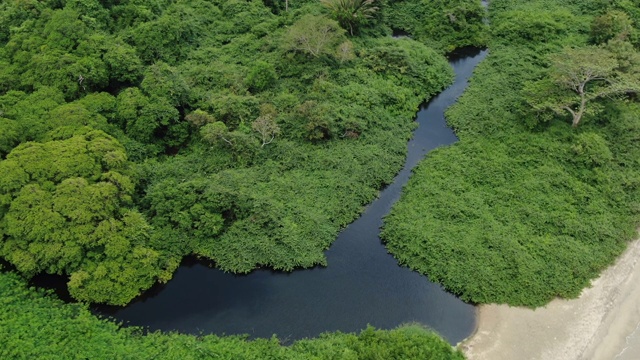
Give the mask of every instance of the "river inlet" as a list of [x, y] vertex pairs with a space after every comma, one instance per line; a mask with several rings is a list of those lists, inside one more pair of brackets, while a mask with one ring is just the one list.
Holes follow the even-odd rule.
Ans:
[[383, 245], [378, 237], [383, 218], [397, 200], [415, 165], [430, 151], [438, 147], [454, 143], [457, 139], [452, 130], [446, 126], [444, 112], [462, 94], [475, 67], [487, 54], [486, 50], [473, 49], [452, 55], [449, 61], [456, 73], [455, 83], [422, 106], [415, 117], [419, 125], [408, 145], [408, 154], [404, 167], [359, 218], [343, 230], [326, 254], [328, 266], [285, 273], [261, 269], [246, 275], [234, 275], [209, 267], [207, 263], [191, 258], [186, 259], [167, 284], [157, 285], [125, 307], [97, 306], [92, 308], [95, 313], [113, 318], [127, 325], [142, 326], [151, 330], [178, 331], [183, 333], [228, 335], [248, 334], [250, 338], [268, 338], [275, 334], [284, 342], [315, 336], [328, 331], [352, 332], [361, 330], [369, 324], [381, 329], [390, 329], [407, 322], [416, 322], [433, 329], [454, 345], [469, 336], [475, 328], [475, 307], [463, 302], [423, 276], [405, 267], [400, 267]]

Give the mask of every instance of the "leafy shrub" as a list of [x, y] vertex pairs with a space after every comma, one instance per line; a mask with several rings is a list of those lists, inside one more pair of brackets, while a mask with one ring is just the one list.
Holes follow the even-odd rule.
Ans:
[[520, 41], [529, 42], [550, 42], [559, 38], [567, 34], [575, 21], [573, 14], [566, 10], [562, 9], [558, 9], [551, 11], [546, 11], [534, 10], [536, 15], [532, 17], [532, 8], [508, 11], [501, 13], [492, 20], [494, 23], [492, 30], [493, 35], [503, 39], [508, 42], [513, 43]]
[[374, 15], [379, 9], [375, 4], [374, 0], [321, 0], [321, 2], [330, 13], [333, 18], [338, 21], [343, 28], [349, 30], [350, 35], [352, 35]]
[[250, 69], [246, 79], [247, 87], [255, 91], [260, 91], [264, 90], [269, 87], [276, 81], [277, 75], [275, 69], [273, 65], [264, 61], [257, 61]]
[[407, 32], [416, 39], [436, 49], [446, 52], [465, 46], [481, 46], [486, 45], [488, 28], [484, 22], [486, 13], [479, 1], [471, 0], [438, 0], [432, 1], [405, 0], [390, 2], [386, 11], [385, 22], [389, 27]]
[[302, 17], [293, 24], [288, 30], [283, 40], [283, 49], [290, 51], [297, 51], [316, 58], [325, 55], [334, 55], [336, 47], [345, 40], [344, 31], [336, 21], [327, 18], [323, 16], [318, 16], [307, 14]]
[[571, 147], [576, 156], [576, 160], [582, 162], [586, 167], [591, 168], [605, 165], [613, 159], [613, 155], [608, 146], [606, 140], [596, 133], [586, 132], [587, 133], [582, 133], [577, 136], [575, 144]]
[[617, 10], [611, 10], [605, 14], [595, 18], [591, 25], [591, 40], [596, 44], [603, 44], [612, 39], [625, 40], [629, 38], [633, 31], [633, 25], [631, 20], [627, 13]]
[[41, 143], [25, 143], [12, 150], [0, 164], [0, 169], [4, 175], [0, 183], [0, 213], [3, 217], [0, 232], [4, 238], [0, 251], [0, 255], [11, 262], [20, 272], [28, 276], [41, 272], [70, 274], [69, 290], [74, 297], [82, 300], [124, 305], [158, 279], [166, 280], [171, 275], [163, 272], [159, 253], [148, 247], [148, 224], [141, 214], [130, 208], [134, 185], [127, 173], [128, 162], [122, 146], [114, 139], [99, 131], [90, 131], [82, 136], [74, 136], [68, 139]]

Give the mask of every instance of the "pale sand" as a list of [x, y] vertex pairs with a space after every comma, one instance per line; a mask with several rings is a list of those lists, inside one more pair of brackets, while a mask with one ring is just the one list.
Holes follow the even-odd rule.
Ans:
[[640, 264], [636, 264], [640, 258], [640, 239], [630, 243], [628, 248], [618, 259], [615, 264], [604, 271], [599, 278], [592, 282], [592, 287], [584, 290], [579, 299], [569, 300], [556, 299], [545, 307], [534, 310], [503, 305], [481, 305], [478, 310], [478, 326], [475, 334], [459, 345], [469, 360], [499, 360], [503, 359], [578, 360], [640, 360]]

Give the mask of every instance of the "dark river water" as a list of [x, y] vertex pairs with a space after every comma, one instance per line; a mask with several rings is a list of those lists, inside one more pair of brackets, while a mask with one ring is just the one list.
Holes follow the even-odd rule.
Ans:
[[396, 260], [387, 253], [378, 236], [383, 217], [399, 197], [402, 187], [407, 181], [413, 167], [432, 149], [455, 142], [457, 138], [446, 125], [443, 113], [463, 91], [474, 68], [486, 55], [486, 51], [468, 50], [454, 55], [450, 61], [457, 75], [455, 83], [422, 107], [417, 114], [418, 127], [408, 145], [408, 155], [405, 166], [392, 183], [382, 191], [379, 198], [368, 206], [362, 216], [342, 231], [335, 242], [327, 252], [328, 266], [286, 273], [263, 270], [257, 270], [248, 275], [234, 275], [220, 271], [194, 259], [186, 259], [169, 283], [156, 286], [126, 307], [94, 306], [94, 312], [114, 318], [127, 324], [147, 327], [152, 330], [174, 330], [185, 333], [247, 334], [251, 337], [271, 337], [273, 333], [286, 342], [297, 339], [316, 336], [323, 332], [339, 330], [345, 332], [358, 331], [370, 324], [379, 328], [389, 329], [408, 322], [418, 322], [435, 330], [454, 345], [471, 334], [475, 326], [475, 307], [461, 301], [421, 275], [397, 264]]

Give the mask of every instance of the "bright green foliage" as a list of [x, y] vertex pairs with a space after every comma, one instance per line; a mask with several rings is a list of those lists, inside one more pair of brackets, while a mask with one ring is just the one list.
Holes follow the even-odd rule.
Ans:
[[[0, 65], [1, 157], [24, 141], [38, 141], [40, 146], [60, 146], [90, 135], [94, 129], [104, 131], [123, 145], [122, 156], [140, 163], [139, 167], [117, 172], [126, 177], [138, 172], [140, 182], [125, 191], [99, 177], [112, 170], [101, 169], [92, 175], [77, 172], [91, 163], [75, 155], [64, 164], [65, 176], [46, 184], [18, 183], [3, 209], [3, 220], [18, 237], [19, 219], [29, 217], [8, 206], [17, 198], [25, 201], [22, 209], [39, 200], [49, 212], [56, 202], [72, 202], [72, 196], [56, 192], [76, 186], [78, 199], [100, 196], [107, 209], [96, 218], [78, 223], [87, 239], [102, 222], [112, 219], [110, 227], [116, 235], [126, 230], [126, 220], [139, 225], [144, 236], [124, 253], [107, 255], [101, 243], [96, 250], [77, 245], [41, 263], [8, 249], [5, 257], [22, 261], [22, 270], [32, 273], [43, 271], [72, 273], [73, 296], [96, 301], [123, 302], [160, 276], [157, 269], [171, 268], [178, 257], [194, 253], [214, 259], [224, 270], [246, 272], [262, 265], [288, 270], [325, 263], [323, 251], [332, 243], [338, 230], [353, 220], [400, 167], [416, 106], [451, 82], [452, 74], [444, 58], [424, 45], [410, 39], [394, 40], [370, 36], [385, 33], [381, 7], [356, 39], [348, 40], [338, 22], [321, 15], [323, 8], [319, 2], [296, 2], [287, 14], [275, 15], [260, 1], [118, 1], [72, 0], [60, 3], [3, 2], [2, 43]], [[342, 25], [360, 26], [375, 7], [364, 1]], [[73, 220], [62, 215], [41, 223], [50, 238]], [[102, 292], [105, 283], [121, 281], [134, 284], [110, 295]], [[73, 232], [55, 236], [60, 244], [74, 244]], [[78, 211], [96, 212], [79, 200]], [[121, 264], [138, 263], [135, 272]], [[32, 217], [47, 216], [42, 208]], [[139, 221], [137, 210], [151, 226]], [[27, 190], [38, 196], [30, 200]], [[86, 260], [95, 251], [97, 259]]]
[[5, 117], [16, 121], [19, 127], [18, 133], [20, 141], [41, 139], [52, 128], [48, 122], [49, 114], [51, 111], [64, 103], [64, 97], [61, 91], [54, 88], [44, 87], [30, 94], [19, 91], [10, 91], [0, 97], [2, 104], [2, 110]]
[[[550, 58], [551, 64], [548, 77], [534, 83], [528, 83], [526, 90], [528, 101], [535, 110], [542, 111], [549, 109], [560, 115], [567, 112], [572, 116], [572, 126], [576, 127], [586, 113], [593, 112], [591, 103], [596, 99], [640, 92], [640, 76], [637, 76], [637, 70], [620, 65], [614, 53], [604, 48], [592, 46], [586, 46], [577, 48], [564, 48], [562, 52], [551, 54]], [[640, 58], [640, 53], [631, 49], [628, 55], [633, 58]]]
[[206, 108], [210, 108], [212, 114], [215, 118], [220, 120], [233, 130], [235, 130], [242, 125], [246, 125], [251, 120], [258, 116], [259, 110], [260, 100], [254, 96], [250, 95], [222, 94], [208, 101]]
[[487, 14], [478, 0], [434, 0], [430, 1], [418, 0], [390, 1], [386, 22], [389, 27], [407, 32], [416, 39], [444, 52], [450, 51], [456, 48], [467, 46], [482, 46], [486, 44], [488, 27], [483, 21]]
[[415, 89], [419, 89], [419, 84], [424, 83], [428, 83], [441, 76], [444, 78], [447, 74], [438, 74], [439, 68], [432, 65], [438, 62], [438, 56], [430, 49], [424, 46], [415, 45], [415, 42], [404, 39], [386, 39], [378, 42], [368, 50], [364, 57], [364, 61], [366, 65], [376, 72], [382, 74], [386, 77], [392, 77], [399, 73], [407, 75], [399, 79], [404, 85]]
[[257, 61], [250, 69], [246, 79], [247, 87], [255, 91], [262, 91], [273, 85], [277, 77], [276, 71], [273, 65], [264, 61]]
[[[493, 20], [492, 33], [497, 37], [511, 43], [515, 43], [522, 41], [529, 43], [549, 42], [565, 36], [577, 26], [576, 16], [566, 9], [562, 8], [550, 9], [540, 9], [535, 7], [535, 2], [529, 6], [498, 13]], [[531, 16], [531, 12], [535, 12], [536, 16]]]
[[339, 22], [342, 27], [349, 30], [349, 34], [353, 36], [360, 26], [364, 25], [368, 19], [372, 18], [373, 16], [379, 9], [375, 4], [375, 0], [322, 0], [320, 1], [326, 9], [328, 9], [332, 17]]
[[621, 225], [631, 223], [629, 210], [614, 208], [612, 201], [624, 193], [624, 188], [605, 180], [607, 169], [599, 166], [585, 173], [586, 179], [568, 171], [555, 157], [568, 161], [577, 151], [586, 152], [582, 147], [583, 136], [572, 146], [545, 141], [538, 136], [523, 136], [512, 139], [508, 147], [491, 141], [478, 141], [453, 147], [435, 154], [418, 169], [403, 196], [403, 200], [387, 219], [384, 235], [390, 249], [402, 263], [409, 265], [442, 283], [465, 300], [482, 303], [496, 302], [517, 305], [540, 306], [556, 296], [575, 297], [624, 247], [624, 241], [632, 236], [632, 227]]
[[[68, 275], [70, 295], [81, 301], [123, 305], [155, 283], [168, 280], [183, 255], [194, 254], [210, 258], [224, 270], [247, 273], [259, 266], [288, 270], [325, 263], [324, 252], [341, 228], [352, 222], [400, 168], [417, 106], [452, 81], [452, 71], [442, 56], [415, 40], [392, 41], [372, 36], [387, 34], [382, 7], [362, 26], [373, 8], [370, 2], [341, 20], [344, 27], [359, 27], [359, 37], [348, 40], [339, 23], [319, 14], [326, 11], [318, 1], [296, 0], [277, 16], [260, 0], [184, 0], [56, 1], [0, 0], [0, 255], [26, 277], [42, 272]], [[282, 348], [276, 338], [249, 342], [240, 337], [192, 336], [153, 333], [145, 336], [91, 316], [84, 305], [65, 305], [25, 288], [24, 281], [10, 273], [0, 273], [0, 358], [183, 359], [325, 359], [336, 358], [461, 359], [461, 355], [436, 336], [414, 326], [388, 332], [369, 329], [358, 335], [336, 333]], [[437, 44], [454, 46], [455, 30], [446, 30], [450, 37]], [[275, 13], [283, 8], [272, 3]]]
[[23, 280], [12, 273], [0, 273], [0, 292], [3, 296], [0, 311], [0, 357], [4, 359], [64, 359], [69, 358], [110, 359], [194, 359], [256, 359], [308, 360], [351, 359], [455, 360], [462, 360], [464, 356], [435, 334], [419, 326], [411, 325], [388, 331], [376, 330], [370, 327], [358, 334], [331, 333], [322, 335], [319, 339], [301, 340], [288, 347], [282, 346], [277, 338], [248, 341], [241, 336], [219, 337], [214, 335], [198, 336], [175, 334], [164, 334], [157, 332], [141, 336], [139, 329], [121, 328], [113, 322], [98, 319], [89, 312], [85, 305], [75, 304], [64, 304], [60, 301], [28, 288]]
[[162, 141], [156, 137], [158, 132], [179, 121], [179, 113], [177, 109], [173, 107], [168, 99], [164, 98], [150, 98], [137, 88], [128, 88], [119, 93], [117, 99], [117, 109], [116, 118], [128, 136], [135, 140], [145, 143], [150, 143]]
[[[625, 13], [630, 19], [633, 27], [629, 34], [629, 41], [633, 43], [637, 47], [640, 43], [640, 0], [620, 0], [614, 2], [612, 8], [614, 9], [608, 9], [607, 12], [611, 12], [615, 9]], [[626, 30], [626, 26], [620, 27], [616, 24], [612, 24], [614, 29], [619, 28]], [[625, 21], [624, 16], [622, 19], [623, 23]]]
[[29, 1], [5, 1], [0, 4], [0, 44], [5, 44], [9, 38], [11, 30], [11, 27], [16, 27], [23, 23], [24, 21], [37, 19], [41, 15], [43, 10], [47, 6], [43, 3], [35, 0]]
[[[183, 255], [195, 254], [211, 258], [225, 270], [245, 273], [261, 265], [287, 270], [325, 263], [324, 252], [341, 228], [352, 222], [400, 168], [417, 106], [452, 81], [452, 72], [443, 56], [416, 40], [388, 40], [383, 5], [365, 25], [351, 15], [347, 23], [360, 26], [359, 36], [348, 40], [338, 22], [320, 14], [327, 11], [318, 1], [296, 0], [288, 11], [275, 14], [260, 0], [205, 1], [139, 0], [106, 1], [88, 0], [47, 1], [13, 0], [0, 3], [0, 163], [3, 171], [1, 200], [2, 256], [27, 275], [42, 272], [68, 274], [71, 295], [80, 300], [123, 304], [158, 280], [166, 280]], [[440, 48], [453, 47], [457, 30], [448, 29]], [[370, 14], [372, 7], [356, 16]]]
[[[450, 124], [456, 129], [460, 142], [432, 153], [419, 165], [399, 201], [386, 219], [382, 235], [389, 249], [400, 262], [427, 275], [464, 299], [476, 303], [507, 303], [513, 305], [541, 306], [557, 296], [574, 298], [624, 249], [627, 241], [635, 236], [640, 198], [640, 151], [638, 135], [640, 128], [639, 104], [612, 99], [600, 103], [598, 115], [585, 114], [583, 124], [576, 130], [564, 119], [548, 115], [540, 122], [540, 114], [534, 112], [527, 103], [531, 82], [547, 76], [547, 54], [559, 52], [567, 45], [579, 46], [573, 52], [585, 51], [584, 56], [558, 65], [585, 69], [599, 58], [588, 58], [586, 26], [591, 19], [583, 16], [581, 26], [566, 27], [562, 32], [549, 31], [551, 42], [541, 44], [536, 36], [525, 42], [509, 33], [495, 32], [494, 46], [486, 60], [479, 65], [467, 91], [447, 113]], [[545, 0], [524, 3], [508, 0], [491, 1], [493, 11], [492, 24], [502, 28], [501, 22], [524, 9], [556, 9], [574, 14], [574, 21], [585, 14], [561, 1]], [[546, 18], [547, 10], [527, 14], [530, 19]], [[512, 26], [523, 26], [527, 23], [507, 22]], [[619, 59], [608, 52], [607, 59]], [[545, 99], [556, 95], [551, 90]]]
[[18, 144], [19, 140], [19, 124], [12, 120], [0, 117], [0, 158], [3, 158], [14, 146]]
[[229, 145], [233, 146], [229, 132], [227, 126], [223, 122], [217, 121], [219, 122], [206, 123], [200, 130], [200, 134], [202, 138], [206, 141], [210, 143], [216, 143], [220, 141], [224, 141]]
[[188, 94], [189, 90], [188, 85], [177, 69], [162, 62], [159, 62], [147, 67], [144, 73], [144, 77], [140, 85], [143, 92], [153, 99], [160, 99], [164, 100], [173, 106], [178, 106], [186, 104], [188, 100]]
[[3, 176], [0, 180], [0, 213], [3, 217], [0, 228], [3, 238], [0, 254], [28, 276], [41, 272], [71, 274], [70, 291], [77, 299], [118, 304], [126, 303], [160, 278], [167, 279], [161, 267], [159, 253], [147, 247], [149, 226], [138, 212], [131, 209], [134, 184], [126, 174], [128, 165], [124, 148], [114, 139], [99, 131], [89, 131], [85, 135], [43, 143], [25, 143], [12, 150], [0, 164]]
[[77, 46], [79, 42], [87, 36], [89, 32], [87, 25], [80, 19], [80, 14], [75, 10], [70, 7], [67, 8], [53, 11], [50, 19], [44, 27], [43, 35], [47, 43], [54, 44], [63, 50], [70, 50]]
[[[150, 21], [142, 22], [138, 25], [129, 29], [125, 34], [125, 39], [130, 43], [136, 47], [141, 58], [146, 63], [152, 63], [159, 60], [169, 63], [173, 63], [184, 58], [189, 47], [195, 45], [205, 29], [202, 28], [201, 17], [197, 15], [197, 10], [193, 8], [182, 5], [174, 5], [168, 9], [159, 17]], [[210, 11], [213, 9], [201, 9], [205, 11]]]
[[[0, 53], [0, 61], [5, 60], [8, 66], [0, 67], [0, 76], [11, 89], [31, 91], [45, 86], [57, 88], [62, 91], [67, 99], [73, 99], [107, 86], [112, 81], [133, 81], [138, 78], [140, 70], [140, 62], [133, 48], [122, 41], [104, 32], [107, 12], [96, 2], [88, 2], [80, 7], [78, 2], [71, 2], [63, 9], [50, 10], [38, 5], [30, 4], [41, 9], [31, 9], [32, 13], [39, 15], [15, 25], [14, 30]], [[93, 8], [90, 12], [86, 7]], [[86, 13], [91, 13], [95, 18]]]
[[[259, 265], [288, 270], [325, 263], [323, 251], [329, 246], [340, 228], [352, 221], [362, 209], [361, 205], [371, 201], [382, 184], [388, 183], [400, 164], [411, 124], [401, 119], [411, 117], [420, 99], [431, 95], [452, 76], [443, 59], [433, 51], [410, 40], [385, 40], [372, 41], [371, 51], [354, 61], [360, 68], [342, 67], [340, 72], [332, 72], [327, 66], [302, 57], [283, 70], [279, 85], [288, 89], [275, 96], [267, 91], [268, 101], [260, 94], [251, 96], [229, 95], [211, 100], [205, 107], [215, 104], [210, 111], [197, 110], [187, 115], [187, 120], [198, 128], [202, 147], [194, 147], [192, 152], [174, 157], [161, 164], [149, 163], [144, 177], [150, 180], [143, 203], [159, 238], [158, 245], [173, 252], [191, 252], [211, 258], [224, 270], [247, 272]], [[277, 139], [264, 148], [258, 139], [269, 142], [270, 138], [258, 137], [252, 125], [254, 120], [268, 115], [280, 129]], [[298, 91], [300, 83], [291, 79], [308, 76], [303, 71], [310, 68], [327, 76], [310, 80], [310, 86]]]
[[98, 114], [103, 116], [109, 121], [113, 121], [115, 116], [116, 106], [117, 102], [115, 97], [105, 92], [98, 93], [92, 93], [76, 101], [76, 103], [80, 104], [89, 111], [94, 114]]
[[215, 122], [215, 118], [206, 112], [200, 109], [196, 109], [196, 110], [192, 112], [185, 116], [185, 120], [189, 122], [192, 126], [197, 127], [201, 127], [209, 123]]
[[227, 127], [223, 122], [217, 121], [218, 122], [209, 123], [200, 128], [200, 135], [205, 142], [225, 148], [230, 150], [236, 163], [244, 165], [251, 162], [251, 160], [254, 156], [258, 146], [258, 143], [255, 138], [244, 132], [239, 130], [229, 131]]
[[275, 120], [278, 115], [278, 112], [273, 104], [265, 103], [260, 106], [260, 114], [251, 124], [251, 128], [254, 132], [254, 134], [258, 136], [261, 142], [261, 147], [271, 143], [280, 132], [280, 128]]
[[583, 163], [587, 168], [591, 169], [608, 165], [613, 158], [613, 154], [609, 148], [607, 142], [603, 137], [596, 133], [590, 132], [585, 132], [578, 135], [572, 149], [576, 156], [576, 160]]
[[119, 39], [114, 40], [116, 41], [105, 44], [102, 58], [107, 67], [110, 78], [116, 81], [127, 83], [134, 83], [139, 79], [142, 68], [141, 61], [133, 47], [125, 43]]
[[325, 334], [317, 339], [299, 341], [290, 347], [294, 351], [310, 358], [327, 359], [440, 359], [464, 359], [461, 352], [453, 350], [449, 344], [435, 341], [424, 328], [418, 325], [407, 325], [391, 331], [380, 331], [370, 327], [364, 330], [359, 335], [338, 333], [334, 334]]
[[[441, 90], [453, 77], [442, 53], [463, 46], [492, 43], [491, 55], [479, 68], [468, 92], [448, 114], [462, 141], [458, 145], [436, 151], [419, 167], [404, 196], [387, 221], [384, 236], [397, 258], [471, 301], [539, 305], [556, 296], [574, 296], [623, 249], [637, 222], [640, 197], [639, 109], [634, 100], [592, 99], [581, 127], [575, 130], [552, 112], [533, 112], [528, 101], [529, 86], [548, 89], [545, 99], [576, 97], [556, 86], [566, 80], [558, 70], [576, 63], [555, 58], [589, 49], [579, 59], [615, 61], [615, 70], [638, 79], [637, 29], [640, 19], [638, 0], [491, 0], [491, 32], [479, 0], [343, 2], [346, 13], [333, 12], [338, 22], [321, 15], [325, 10], [319, 1], [292, 1], [288, 12], [272, 1], [250, 0], [53, 1], [15, 0], [0, 2], [0, 255], [28, 275], [43, 271], [70, 274], [69, 292], [79, 300], [124, 304], [157, 281], [167, 280], [183, 254], [194, 254], [210, 258], [226, 271], [248, 272], [259, 266], [288, 270], [325, 263], [324, 253], [341, 228], [352, 222], [400, 168], [418, 104]], [[359, 335], [331, 334], [282, 348], [276, 339], [247, 342], [242, 339], [153, 334], [144, 336], [92, 318], [82, 306], [61, 304], [31, 292], [14, 274], [0, 274], [0, 331], [0, 358], [256, 358], [312, 359], [337, 358], [458, 359], [461, 355], [415, 326], [389, 332], [367, 330]], [[408, 31], [411, 39], [379, 38], [391, 29]], [[599, 80], [586, 85], [591, 92], [609, 86]], [[341, 25], [359, 34], [348, 41]], [[588, 41], [604, 44], [595, 53]]]
[[47, 123], [52, 130], [61, 127], [67, 127], [75, 129], [87, 126], [98, 129], [104, 129], [107, 125], [107, 121], [105, 117], [90, 111], [79, 102], [74, 102], [61, 105], [52, 110], [48, 114], [48, 119]]

